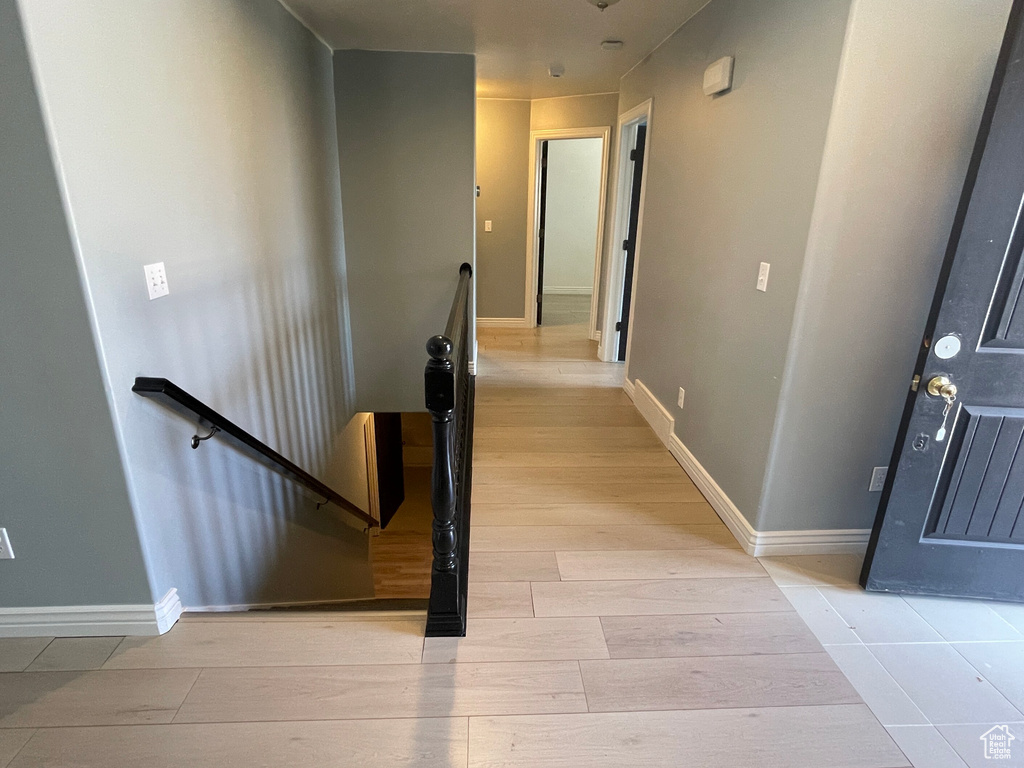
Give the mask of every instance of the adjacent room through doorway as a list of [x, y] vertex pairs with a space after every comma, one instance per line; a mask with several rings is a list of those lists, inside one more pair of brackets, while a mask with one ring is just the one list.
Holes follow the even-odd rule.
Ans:
[[604, 165], [604, 141], [600, 138], [571, 138], [542, 141], [540, 189], [540, 216], [538, 224], [538, 325], [559, 326], [580, 326], [582, 335], [588, 335], [596, 281], [602, 194], [602, 172]]

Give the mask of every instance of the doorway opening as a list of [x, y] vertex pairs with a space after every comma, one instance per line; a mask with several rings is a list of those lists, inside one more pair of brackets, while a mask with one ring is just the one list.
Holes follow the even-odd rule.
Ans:
[[635, 307], [635, 287], [642, 231], [644, 199], [648, 165], [652, 104], [650, 100], [619, 117], [613, 222], [613, 226], [607, 263], [607, 274], [599, 358], [606, 362], [626, 362], [627, 376], [632, 324]]
[[527, 295], [526, 317], [530, 327], [544, 326], [579, 327], [584, 338], [599, 340], [598, 312], [607, 184], [610, 127], [531, 132], [532, 199], [529, 208], [531, 237], [527, 275]]

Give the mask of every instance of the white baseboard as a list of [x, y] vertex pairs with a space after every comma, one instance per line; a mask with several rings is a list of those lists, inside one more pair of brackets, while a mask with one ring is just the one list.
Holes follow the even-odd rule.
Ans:
[[83, 637], [106, 636], [155, 636], [167, 632], [180, 617], [183, 609], [176, 590], [172, 589], [155, 605], [62, 606], [31, 608], [0, 608], [0, 638], [23, 637]]
[[528, 327], [526, 318], [477, 318], [477, 327], [491, 327], [514, 328], [524, 328]]
[[634, 382], [630, 381], [629, 379], [625, 379], [623, 386], [623, 389], [630, 400], [635, 402], [635, 386]]
[[600, 347], [602, 335], [602, 330], [595, 330], [591, 338], [598, 343], [599, 347]]
[[866, 550], [871, 529], [760, 531], [756, 530], [709, 473], [674, 433], [674, 418], [639, 379], [633, 384], [627, 380], [624, 387], [639, 411], [720, 517], [746, 552], [755, 557], [778, 555], [823, 554], [860, 554]]
[[545, 285], [542, 292], [546, 295], [592, 295], [593, 291], [593, 286], [576, 287], [568, 286], [549, 286]]
[[640, 380], [636, 378], [634, 385], [633, 401], [636, 408], [654, 430], [658, 437], [667, 448], [674, 429], [674, 418]]

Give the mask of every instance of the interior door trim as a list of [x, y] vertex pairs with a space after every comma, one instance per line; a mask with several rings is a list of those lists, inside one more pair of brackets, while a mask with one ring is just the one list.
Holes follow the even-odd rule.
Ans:
[[598, 331], [597, 324], [599, 297], [603, 267], [604, 239], [609, 177], [609, 148], [611, 144], [611, 125], [581, 128], [542, 130], [530, 131], [530, 169], [527, 230], [526, 273], [524, 316], [528, 328], [536, 328], [536, 302], [538, 282], [538, 268], [537, 251], [539, 247], [538, 228], [540, 199], [539, 188], [541, 176], [540, 170], [541, 156], [540, 146], [543, 141], [559, 139], [576, 139], [597, 138], [602, 140], [603, 144], [597, 239], [595, 252], [594, 287], [592, 295], [589, 337], [596, 340]]

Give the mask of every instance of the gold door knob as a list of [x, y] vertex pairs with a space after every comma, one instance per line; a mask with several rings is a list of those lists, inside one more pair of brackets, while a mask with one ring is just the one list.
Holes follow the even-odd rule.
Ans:
[[956, 385], [946, 376], [937, 376], [928, 381], [927, 390], [930, 395], [942, 398], [948, 402], [955, 400], [958, 392]]

